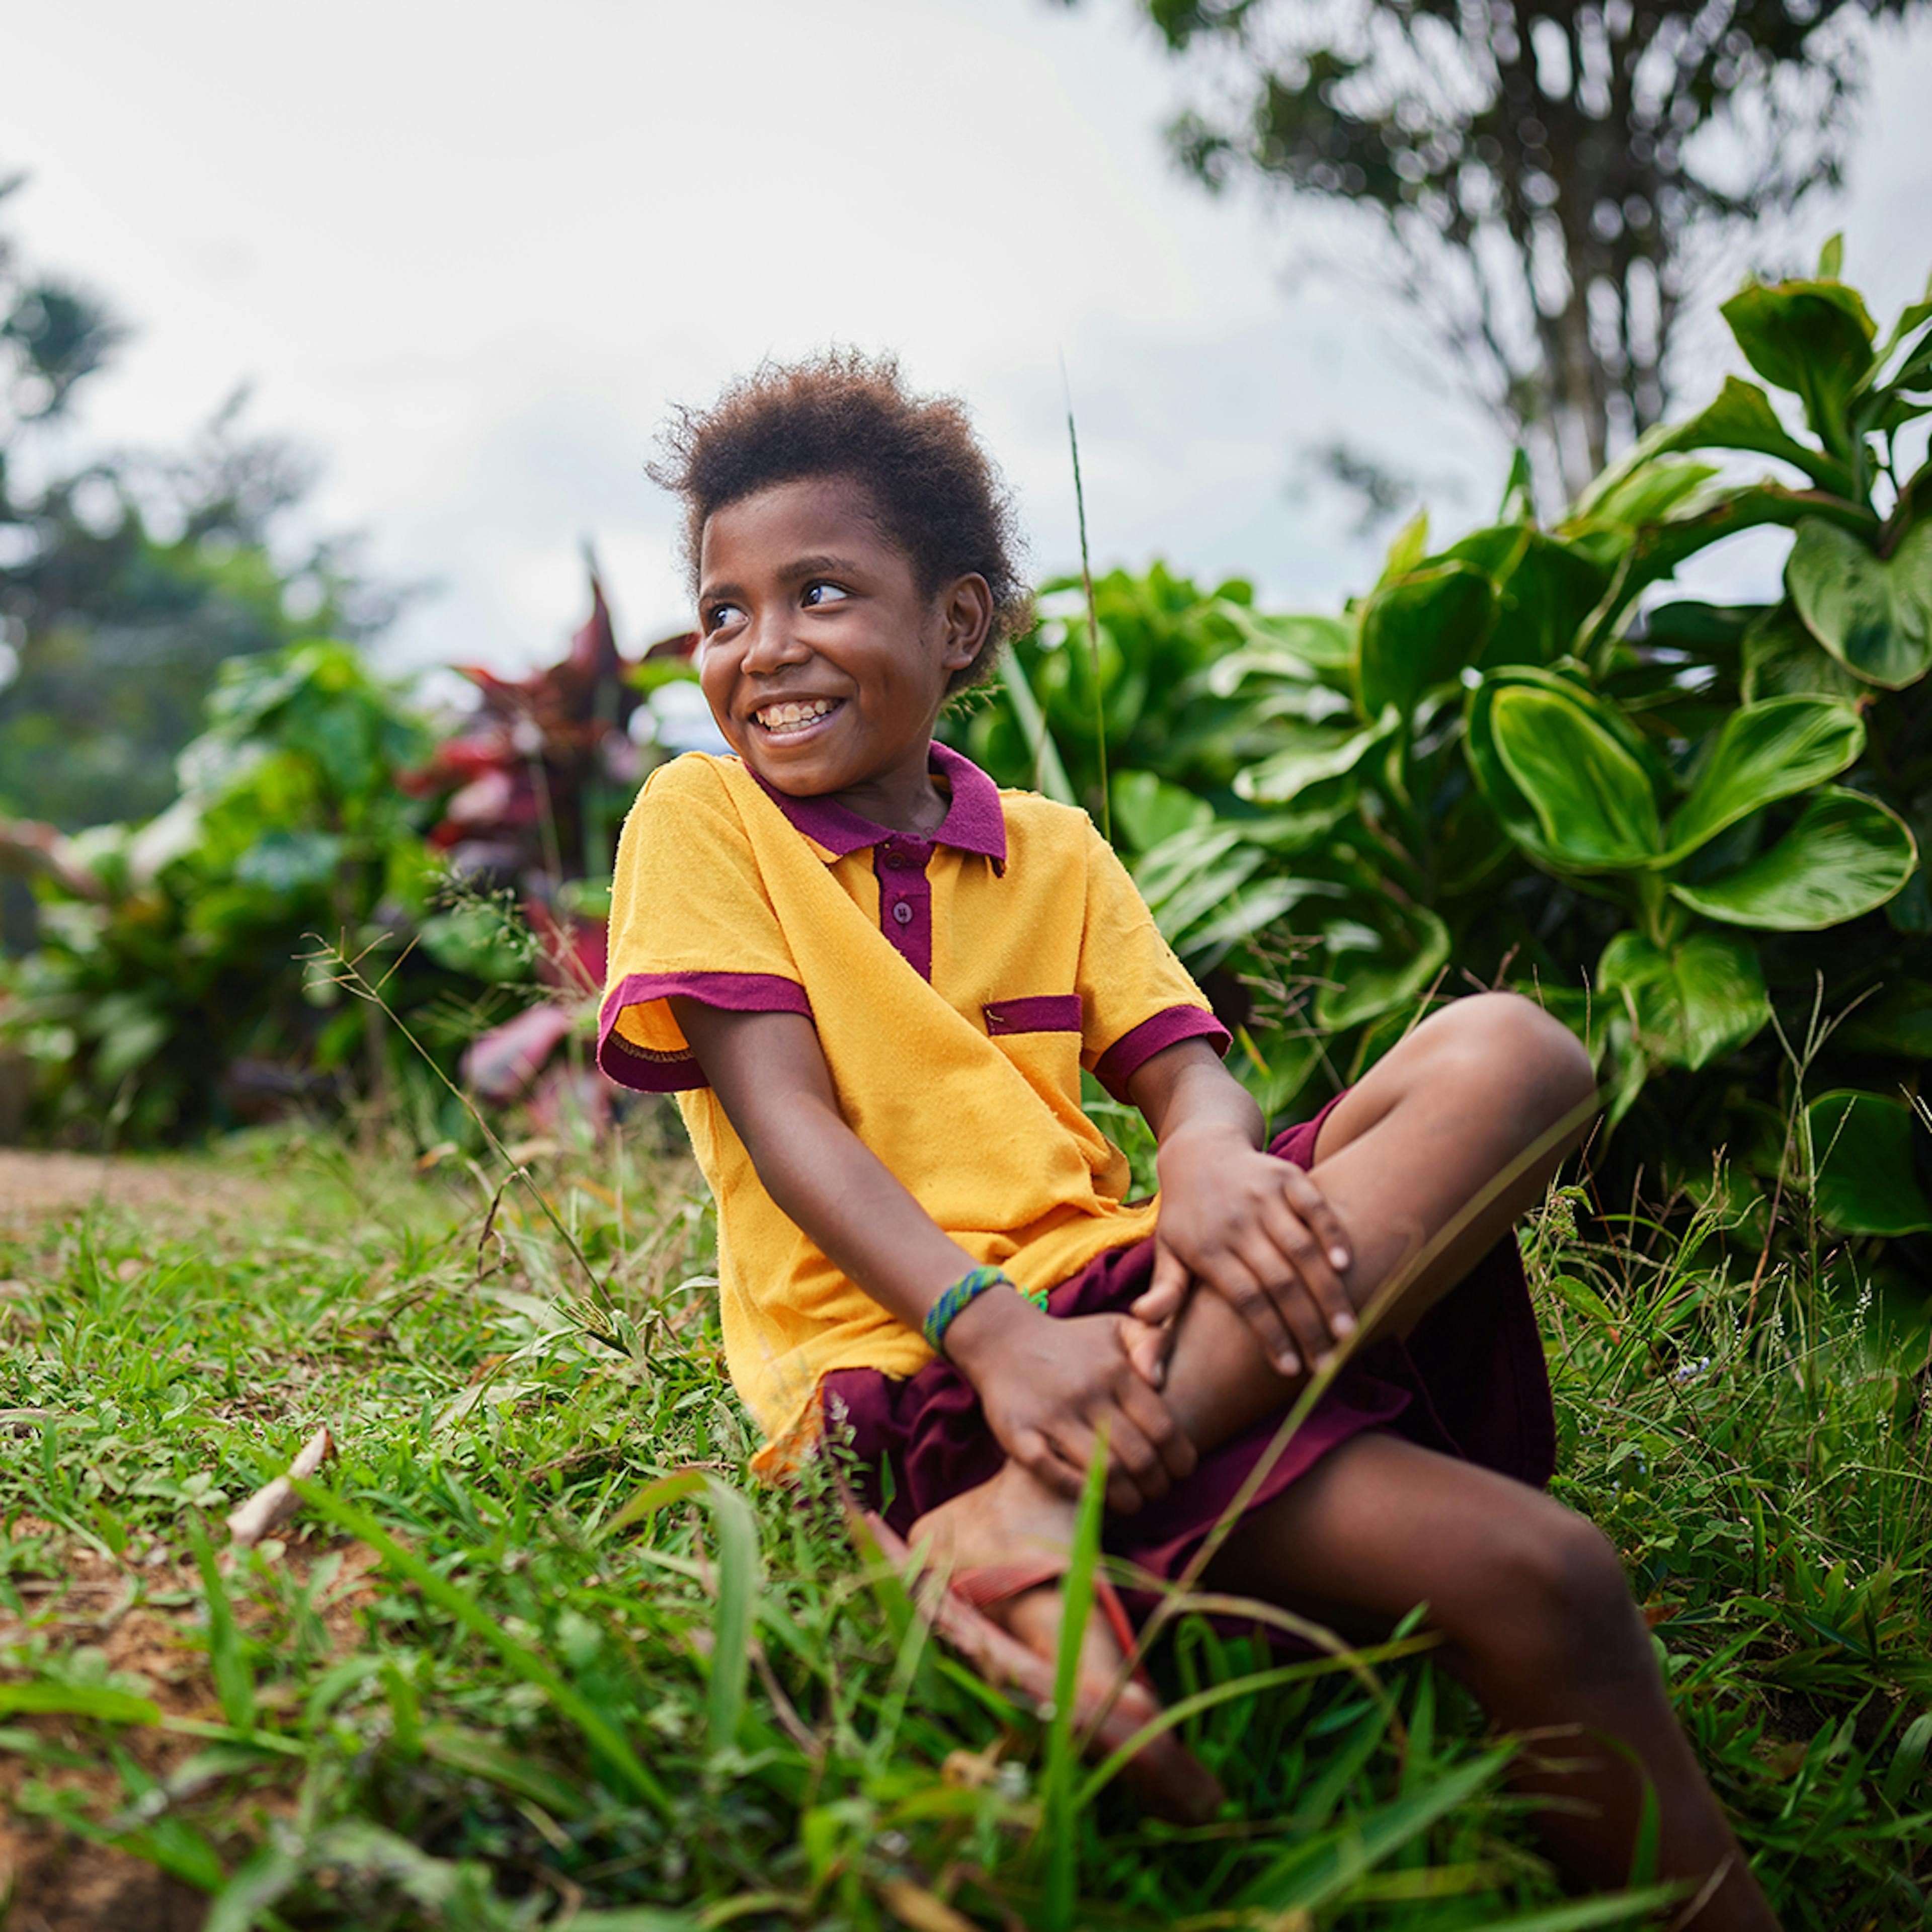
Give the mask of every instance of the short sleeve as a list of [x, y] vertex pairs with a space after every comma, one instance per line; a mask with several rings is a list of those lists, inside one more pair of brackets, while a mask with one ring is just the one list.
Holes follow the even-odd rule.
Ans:
[[599, 1016], [598, 1064], [614, 1081], [650, 1093], [688, 1090], [707, 1084], [667, 1003], [671, 994], [682, 994], [728, 1010], [810, 1012], [809, 1004], [736, 807], [708, 760], [688, 754], [652, 772], [629, 814], [620, 838], [613, 880], [608, 977]]
[[1118, 1100], [1127, 1100], [1126, 1085], [1134, 1072], [1153, 1055], [1186, 1039], [1201, 1038], [1224, 1054], [1232, 1038], [1166, 940], [1116, 854], [1097, 832], [1093, 832], [1088, 854], [1086, 912], [1079, 971], [1084, 1019], [1082, 1062]]

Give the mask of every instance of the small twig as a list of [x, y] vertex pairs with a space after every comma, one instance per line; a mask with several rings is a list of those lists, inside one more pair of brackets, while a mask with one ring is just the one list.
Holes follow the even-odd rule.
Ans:
[[290, 1478], [306, 1480], [313, 1477], [335, 1448], [330, 1431], [325, 1425], [316, 1431], [295, 1457], [287, 1472], [272, 1480], [226, 1517], [232, 1552], [248, 1550], [296, 1512], [299, 1503]]

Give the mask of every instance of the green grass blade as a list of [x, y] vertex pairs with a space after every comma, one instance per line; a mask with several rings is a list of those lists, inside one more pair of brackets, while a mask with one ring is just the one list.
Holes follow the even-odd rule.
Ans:
[[1514, 1745], [1491, 1751], [1335, 1831], [1322, 1842], [1298, 1845], [1243, 1889], [1237, 1903], [1279, 1912], [1300, 1910], [1311, 1912], [1337, 1900], [1375, 1866], [1420, 1835], [1429, 1826], [1498, 1780], [1516, 1754]]
[[688, 1469], [658, 1479], [644, 1487], [610, 1518], [599, 1534], [602, 1540], [674, 1502], [694, 1498], [706, 1501], [712, 1510], [716, 1534], [718, 1606], [712, 1629], [708, 1716], [711, 1748], [715, 1753], [736, 1742], [743, 1718], [750, 1666], [750, 1648], [761, 1589], [756, 1518], [743, 1497], [730, 1486], [703, 1471]]
[[714, 1623], [708, 1706], [711, 1745], [714, 1753], [728, 1748], [736, 1741], [743, 1718], [750, 1665], [750, 1648], [759, 1592], [758, 1541], [755, 1519], [744, 1498], [728, 1484], [714, 1478], [707, 1480], [706, 1492], [712, 1509], [716, 1536], [718, 1566], [718, 1606]]
[[292, 1853], [272, 1845], [263, 1845], [244, 1862], [213, 1901], [203, 1924], [203, 1932], [250, 1932], [261, 1921], [261, 1915], [291, 1888], [302, 1876], [302, 1864]]
[[291, 1478], [292, 1484], [306, 1505], [370, 1546], [412, 1580], [423, 1594], [493, 1648], [514, 1673], [541, 1690], [621, 1778], [632, 1792], [667, 1819], [674, 1809], [668, 1793], [619, 1732], [587, 1701], [554, 1673], [534, 1652], [516, 1640], [472, 1598], [390, 1534], [374, 1518], [332, 1492], [307, 1480]]
[[188, 1520], [188, 1535], [202, 1579], [208, 1616], [211, 1667], [224, 1716], [238, 1730], [248, 1733], [255, 1729], [256, 1706], [253, 1676], [242, 1649], [241, 1638], [214, 1553], [200, 1516], [191, 1514]]
[[0, 1684], [0, 1718], [16, 1714], [59, 1714], [83, 1717], [112, 1724], [160, 1724], [163, 1714], [153, 1701], [125, 1691], [98, 1685], [70, 1685], [42, 1682]]
[[1684, 1886], [1665, 1885], [1600, 1895], [1552, 1907], [1539, 1908], [1516, 1916], [1489, 1922], [1484, 1932], [1586, 1932], [1588, 1928], [1624, 1922], [1639, 1923], [1684, 1897]]
[[1044, 1828], [1048, 1838], [1045, 1923], [1050, 1932], [1070, 1932], [1078, 1898], [1078, 1817], [1074, 1784], [1077, 1748], [1074, 1714], [1078, 1698], [1082, 1646], [1093, 1605], [1108, 1461], [1104, 1431], [1096, 1441], [1087, 1474], [1064, 1586], [1062, 1618], [1056, 1666], [1054, 1710], [1048, 1729], [1044, 1796]]

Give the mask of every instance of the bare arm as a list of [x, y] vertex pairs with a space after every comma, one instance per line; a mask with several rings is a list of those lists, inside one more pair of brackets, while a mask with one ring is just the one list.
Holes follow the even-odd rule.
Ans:
[[[975, 1258], [952, 1240], [843, 1120], [814, 1028], [799, 1014], [726, 1012], [680, 995], [670, 1004], [686, 1039], [773, 1201], [850, 1278], [908, 1327], [917, 1329], [944, 1288], [976, 1264]], [[1193, 1452], [1127, 1354], [1141, 1324], [1118, 1315], [1054, 1321], [1009, 1287], [996, 1287], [979, 1297], [955, 1321], [946, 1336], [947, 1356], [979, 1392], [989, 1426], [1009, 1454], [1062, 1492], [1076, 1495], [1100, 1429], [1106, 1429], [1110, 1451], [1109, 1503], [1123, 1512], [1161, 1495], [1193, 1467]]]
[[1148, 1322], [1166, 1322], [1180, 1310], [1192, 1280], [1221, 1294], [1247, 1321], [1280, 1372], [1291, 1376], [1318, 1361], [1356, 1325], [1352, 1302], [1342, 1279], [1351, 1264], [1346, 1232], [1308, 1173], [1264, 1152], [1264, 1123], [1256, 1105], [1203, 1040], [1188, 1040], [1151, 1056], [1129, 1079], [1129, 1095], [1147, 1118], [1158, 1140], [1161, 1202], [1154, 1280], [1134, 1312]]

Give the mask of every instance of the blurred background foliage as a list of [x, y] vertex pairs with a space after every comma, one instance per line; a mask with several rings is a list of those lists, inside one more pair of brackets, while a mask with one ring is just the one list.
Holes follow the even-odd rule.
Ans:
[[[1918, 1082], [1932, 1032], [1932, 908], [1922, 856], [1932, 830], [1931, 296], [1879, 330], [1831, 244], [1810, 277], [1746, 284], [1721, 311], [1746, 367], [1700, 410], [1658, 420], [1550, 518], [1538, 515], [1533, 462], [1520, 455], [1493, 520], [1442, 544], [1419, 516], [1396, 536], [1379, 580], [1338, 614], [1265, 612], [1244, 582], [1201, 587], [1159, 566], [1099, 581], [1050, 583], [998, 687], [945, 729], [1003, 782], [1037, 787], [1108, 820], [1161, 924], [1236, 1030], [1235, 1064], [1270, 1114], [1306, 1113], [1369, 1065], [1434, 1002], [1498, 983], [1537, 997], [1588, 1042], [1610, 1095], [1602, 1173], [1701, 1196], [1720, 1147], [1748, 1239], [1755, 1190], [1805, 1192], [1840, 1234], [1918, 1242], [1932, 1230], [1932, 1162]], [[176, 1139], [299, 1107], [398, 1124], [425, 1148], [471, 1134], [453, 1087], [526, 1110], [539, 1131], [606, 1118], [611, 1100], [586, 1064], [616, 827], [645, 770], [680, 742], [664, 697], [692, 677], [688, 634], [625, 653], [593, 565], [588, 617], [562, 659], [514, 680], [470, 668], [473, 708], [431, 719], [358, 649], [382, 610], [334, 546], [281, 548], [272, 526], [300, 500], [299, 466], [224, 418], [186, 458], [98, 463], [68, 474], [39, 446], [116, 337], [104, 308], [8, 258], [4, 590], [10, 681], [0, 694], [0, 856], [32, 885], [0, 996], [0, 1126], [95, 1145]], [[1750, 606], [1703, 602], [1673, 587], [1683, 565], [1744, 532], [1769, 526], [1792, 533], [1780, 596]]]

